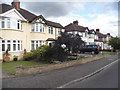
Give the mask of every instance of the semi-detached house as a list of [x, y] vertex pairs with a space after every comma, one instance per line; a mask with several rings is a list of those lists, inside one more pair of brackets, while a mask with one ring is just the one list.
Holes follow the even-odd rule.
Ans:
[[0, 4], [0, 8], [2, 8], [2, 10], [0, 12], [0, 57], [1, 61], [3, 59], [3, 55], [6, 51], [7, 49], [10, 54], [10, 60], [13, 60], [14, 56], [18, 56], [18, 59], [20, 59], [23, 55], [25, 49], [28, 52], [30, 52], [30, 50], [33, 50], [40, 46], [44, 44], [51, 44], [51, 42], [55, 40], [59, 36], [61, 32], [64, 32], [63, 26], [61, 24], [54, 22], [46, 20], [42, 15], [37, 16], [34, 14], [26, 10], [21, 8], [20, 6], [20, 2], [19, 1], [15, 2], [13, 0], [12, 5], [2, 4]]

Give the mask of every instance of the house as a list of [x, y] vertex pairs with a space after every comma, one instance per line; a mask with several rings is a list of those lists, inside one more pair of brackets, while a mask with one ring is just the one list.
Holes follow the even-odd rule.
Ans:
[[89, 30], [89, 28], [87, 27], [82, 26], [78, 25], [78, 21], [76, 20], [77, 21], [73, 21], [73, 23], [71, 23], [65, 26], [65, 32], [73, 34], [79, 34], [80, 35], [82, 39], [86, 44], [87, 45], [95, 44], [101, 46], [102, 49], [107, 49], [112, 47], [108, 45], [108, 43], [109, 39], [113, 36], [110, 35], [110, 33], [106, 34], [103, 34], [99, 32], [99, 29], [94, 30], [94, 29]]
[[64, 32], [64, 30], [63, 26], [59, 23], [46, 20], [42, 15], [40, 15], [38, 16], [26, 10], [21, 8], [20, 6], [20, 2], [17, 0], [13, 0], [12, 5], [4, 4], [0, 4], [0, 7], [2, 7], [2, 11], [0, 11], [0, 59], [3, 59], [3, 55], [6, 51], [7, 49], [10, 54], [10, 60], [13, 60], [14, 56], [18, 56], [18, 59], [22, 58], [23, 54], [24, 54], [24, 50], [26, 50], [28, 52], [35, 49], [40, 46], [46, 44], [50, 44], [55, 40], [56, 40], [59, 35], [60, 37], [60, 32]]
[[[95, 43], [94, 42], [94, 38], [93, 38], [91, 37], [90, 39], [89, 36], [89, 28], [87, 27], [85, 27], [78, 25], [78, 21], [73, 21], [73, 23], [71, 23], [66, 26], [65, 27], [65, 32], [73, 34], [79, 34], [84, 42], [88, 45], [89, 44]], [[94, 35], [95, 34], [92, 34], [93, 33], [95, 32], [93, 32], [91, 33], [91, 36], [93, 35], [93, 36], [94, 37]]]

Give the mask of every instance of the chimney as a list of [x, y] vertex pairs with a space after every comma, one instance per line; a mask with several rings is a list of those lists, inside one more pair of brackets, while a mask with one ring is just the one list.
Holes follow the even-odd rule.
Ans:
[[78, 20], [74, 21], [73, 20], [73, 24], [79, 25], [78, 24]]
[[18, 10], [20, 9], [20, 1], [18, 0], [13, 0], [13, 2], [11, 3], [14, 8]]
[[97, 29], [96, 28], [96, 32], [99, 32], [101, 30]]
[[110, 33], [108, 33], [106, 34], [110, 36]]

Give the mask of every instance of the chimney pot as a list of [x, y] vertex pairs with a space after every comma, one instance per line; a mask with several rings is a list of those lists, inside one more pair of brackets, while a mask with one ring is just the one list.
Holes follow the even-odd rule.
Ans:
[[110, 35], [110, 33], [107, 33], [107, 35]]
[[97, 29], [95, 30], [98, 32], [101, 30]]
[[74, 21], [73, 20], [73, 24], [79, 25], [78, 24], [78, 20]]

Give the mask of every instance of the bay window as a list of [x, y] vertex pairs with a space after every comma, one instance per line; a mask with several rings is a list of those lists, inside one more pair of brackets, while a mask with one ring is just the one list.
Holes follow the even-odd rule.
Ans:
[[2, 40], [2, 50], [3, 52], [7, 50], [11, 52], [22, 51], [22, 41], [20, 40]]
[[35, 23], [31, 25], [32, 30], [30, 31], [33, 32], [44, 32], [45, 28], [45, 25], [41, 23]]
[[18, 20], [6, 17], [0, 17], [0, 29], [10, 29], [21, 30], [22, 29], [22, 25], [20, 20]]

